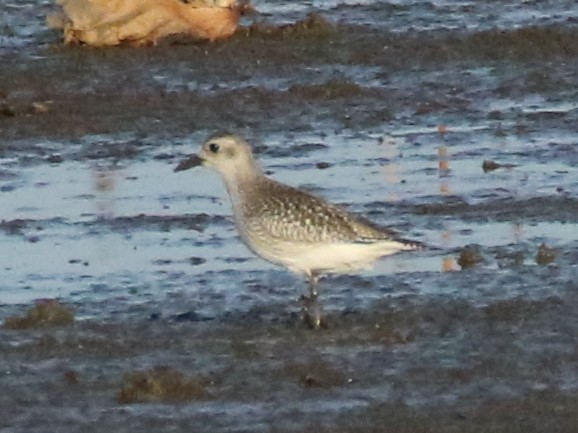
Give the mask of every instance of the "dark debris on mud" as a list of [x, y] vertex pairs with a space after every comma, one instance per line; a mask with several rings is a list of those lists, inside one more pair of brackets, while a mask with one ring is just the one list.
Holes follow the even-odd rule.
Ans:
[[147, 371], [134, 371], [126, 375], [121, 390], [117, 396], [118, 403], [125, 404], [154, 402], [167, 403], [179, 403], [206, 398], [206, 393], [205, 388], [198, 379], [189, 377], [180, 371], [166, 366], [156, 366]]

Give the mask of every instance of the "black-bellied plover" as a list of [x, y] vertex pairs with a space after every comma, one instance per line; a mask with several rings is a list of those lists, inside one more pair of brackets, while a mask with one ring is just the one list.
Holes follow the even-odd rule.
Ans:
[[219, 134], [211, 137], [203, 144], [200, 152], [185, 159], [174, 169], [180, 172], [200, 165], [215, 168], [223, 178], [232, 203], [235, 223], [242, 239], [253, 252], [272, 263], [284, 266], [294, 272], [305, 275], [309, 279], [311, 299], [317, 297], [317, 283], [320, 275], [325, 274], [354, 272], [370, 268], [377, 259], [404, 250], [414, 250], [421, 247], [421, 243], [401, 238], [392, 230], [379, 227], [363, 218], [349, 213], [343, 209], [319, 197], [276, 181], [266, 176], [254, 156], [250, 145], [240, 137], [230, 134]]

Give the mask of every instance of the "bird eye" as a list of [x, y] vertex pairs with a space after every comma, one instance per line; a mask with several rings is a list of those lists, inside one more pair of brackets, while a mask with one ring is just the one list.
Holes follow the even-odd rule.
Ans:
[[213, 153], [217, 153], [219, 150], [219, 145], [216, 143], [210, 143], [209, 146], [209, 150]]

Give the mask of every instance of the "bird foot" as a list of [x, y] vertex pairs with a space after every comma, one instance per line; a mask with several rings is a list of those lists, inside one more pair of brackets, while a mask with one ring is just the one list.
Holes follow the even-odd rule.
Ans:
[[311, 298], [313, 297], [301, 296], [302, 305], [301, 312], [301, 317], [303, 321], [308, 327], [312, 329], [316, 329], [327, 328], [327, 323], [322, 314], [322, 309], [320, 305], [317, 301], [317, 297]]
[[327, 322], [321, 315], [309, 312], [310, 311], [303, 311], [302, 318], [305, 324], [311, 329], [315, 330], [324, 329], [328, 328]]
[[312, 293], [308, 296], [303, 294], [297, 299], [304, 304], [311, 304], [317, 302], [318, 294], [316, 293]]

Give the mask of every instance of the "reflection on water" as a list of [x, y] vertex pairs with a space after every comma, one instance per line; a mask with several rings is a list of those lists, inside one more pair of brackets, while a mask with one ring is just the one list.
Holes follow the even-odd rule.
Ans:
[[122, 173], [119, 171], [118, 167], [113, 166], [93, 165], [90, 168], [92, 182], [92, 186], [95, 193], [95, 199], [96, 213], [98, 217], [108, 219], [113, 218], [115, 215], [116, 189], [117, 183]]
[[400, 151], [395, 138], [393, 137], [379, 138], [379, 141], [382, 151], [383, 157], [387, 162], [383, 165], [383, 169], [386, 183], [390, 186], [388, 189], [387, 200], [393, 202], [400, 200], [400, 196], [394, 186], [401, 182], [400, 175], [400, 162], [399, 164]]
[[[438, 125], [438, 133], [443, 143], [437, 149], [438, 163], [439, 190], [440, 196], [446, 196], [452, 193], [450, 185], [450, 154], [445, 139], [448, 129], [447, 125]], [[457, 258], [454, 256], [443, 256], [441, 259], [441, 271], [444, 272], [459, 271], [460, 267], [457, 263]], [[441, 232], [440, 237], [441, 240], [440, 247], [445, 249], [449, 248], [453, 241], [453, 233], [448, 229], [447, 224], [444, 224], [444, 228]]]
[[440, 183], [439, 187], [439, 191], [441, 195], [447, 195], [451, 194], [451, 190], [449, 182], [450, 176], [450, 165], [448, 147], [444, 144], [438, 148], [438, 166]]

